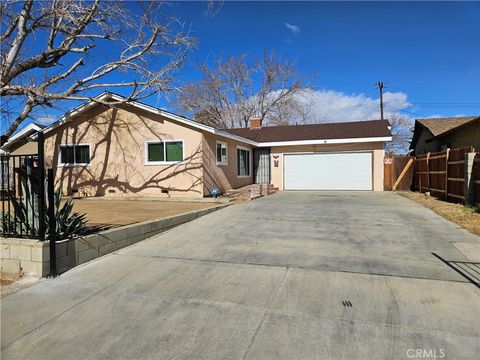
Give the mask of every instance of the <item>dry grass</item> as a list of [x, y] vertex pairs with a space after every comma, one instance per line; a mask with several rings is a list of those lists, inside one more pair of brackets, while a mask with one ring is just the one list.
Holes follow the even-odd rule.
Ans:
[[212, 202], [163, 201], [133, 200], [102, 200], [74, 199], [74, 211], [81, 213], [86, 213], [88, 221], [90, 225], [98, 224], [116, 226], [124, 225], [146, 221], [153, 220], [188, 212], [208, 208], [219, 204]]
[[4, 279], [0, 279], [0, 286], [7, 286], [12, 284], [15, 282], [12, 280]]
[[401, 195], [417, 202], [432, 210], [446, 219], [462, 227], [475, 234], [480, 236], [480, 213], [476, 212], [473, 208], [466, 207], [461, 204], [450, 203], [421, 193], [415, 192], [399, 192]]

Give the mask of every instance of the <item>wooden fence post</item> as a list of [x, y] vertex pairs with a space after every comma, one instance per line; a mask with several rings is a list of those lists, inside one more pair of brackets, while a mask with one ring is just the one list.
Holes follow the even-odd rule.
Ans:
[[448, 190], [449, 166], [449, 156], [450, 148], [447, 148], [446, 151], [446, 155], [445, 164], [446, 168], [445, 177], [445, 200], [448, 200]]
[[[418, 182], [419, 183], [414, 185], [416, 186], [418, 185], [418, 190], [421, 194], [422, 190], [422, 178], [421, 174], [418, 174]], [[415, 171], [418, 171], [418, 167], [420, 162], [416, 156], [415, 161], [416, 164]]]
[[430, 152], [427, 153], [426, 161], [427, 179], [427, 191], [430, 192], [430, 169], [429, 164]]
[[476, 188], [475, 177], [476, 168], [475, 159], [476, 153], [472, 152], [469, 153], [465, 153], [464, 158], [464, 196], [465, 204], [475, 204], [475, 186]]

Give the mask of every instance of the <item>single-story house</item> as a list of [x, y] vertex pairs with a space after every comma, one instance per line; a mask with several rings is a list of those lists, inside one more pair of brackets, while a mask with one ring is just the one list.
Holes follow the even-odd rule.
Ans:
[[[17, 157], [2, 157], [0, 164], [0, 184], [2, 184], [2, 188], [8, 187], [13, 188], [15, 182], [13, 178], [14, 174], [18, 174], [21, 166], [25, 167], [27, 163], [33, 164], [35, 159], [31, 158], [28, 160], [22, 155], [33, 155], [38, 154], [38, 148], [36, 139], [33, 138], [37, 133], [45, 128], [42, 124], [31, 123], [10, 137], [0, 148], [0, 156], [7, 155], [17, 155]], [[18, 182], [18, 177], [16, 185], [19, 190], [20, 186]]]
[[[208, 197], [213, 186], [225, 191], [255, 183], [262, 184], [272, 184], [282, 190], [383, 190], [383, 171], [384, 143], [392, 139], [388, 121], [380, 120], [291, 126], [263, 127], [260, 119], [251, 119], [250, 128], [222, 130], [211, 127], [154, 107], [135, 101], [119, 104], [125, 98], [108, 92], [67, 112], [56, 122], [42, 130], [45, 140], [45, 164], [54, 169], [57, 183], [63, 187], [64, 193], [89, 196], [138, 194], [144, 195]], [[113, 107], [98, 102], [117, 102]]]
[[37, 154], [38, 150], [37, 143], [33, 136], [34, 135], [45, 128], [43, 124], [31, 123], [10, 137], [6, 143], [2, 145], [1, 149], [5, 154], [16, 155], [28, 155]]
[[415, 123], [413, 136], [410, 147], [414, 155], [420, 155], [425, 153], [442, 151], [448, 148], [456, 148], [472, 146], [480, 150], [480, 116], [468, 116], [464, 117], [434, 118], [421, 119], [417, 119]]

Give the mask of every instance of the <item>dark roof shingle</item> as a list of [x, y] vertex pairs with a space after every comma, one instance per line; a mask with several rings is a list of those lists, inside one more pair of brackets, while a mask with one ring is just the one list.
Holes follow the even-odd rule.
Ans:
[[262, 127], [261, 129], [252, 129], [247, 128], [231, 129], [225, 130], [231, 133], [257, 142], [275, 142], [290, 141], [313, 140], [343, 139], [352, 138], [377, 137], [388, 137], [392, 135], [388, 128], [389, 124], [387, 120], [370, 120], [364, 121], [333, 123], [298, 125]]
[[479, 118], [479, 116], [466, 116], [464, 117], [459, 117], [439, 118], [417, 119], [417, 121], [430, 131], [434, 137], [438, 136], [449, 131], [453, 129], [464, 125]]

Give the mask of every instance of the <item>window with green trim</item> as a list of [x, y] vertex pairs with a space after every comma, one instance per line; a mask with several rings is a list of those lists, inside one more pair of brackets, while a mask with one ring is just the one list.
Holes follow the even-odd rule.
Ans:
[[183, 141], [165, 141], [161, 142], [149, 142], [146, 144], [147, 160], [148, 163], [165, 162], [179, 162], [184, 160], [183, 155]]

